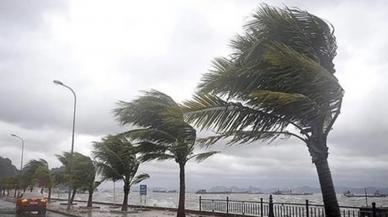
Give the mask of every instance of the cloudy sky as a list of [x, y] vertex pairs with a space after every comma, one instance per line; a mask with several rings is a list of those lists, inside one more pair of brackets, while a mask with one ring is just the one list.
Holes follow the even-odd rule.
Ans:
[[[52, 83], [55, 78], [73, 87], [78, 96], [75, 150], [90, 155], [92, 141], [96, 141], [105, 135], [126, 130], [113, 119], [112, 110], [118, 100], [130, 100], [139, 95], [139, 90], [158, 89], [181, 101], [190, 98], [202, 74], [208, 71], [212, 58], [230, 53], [228, 43], [242, 27], [256, 7], [263, 2], [277, 6], [299, 7], [329, 21], [335, 26], [338, 45], [338, 55], [335, 60], [337, 76], [346, 91], [342, 112], [329, 137], [330, 153], [329, 158], [336, 186], [388, 186], [388, 102], [386, 98], [388, 79], [388, 29], [388, 5], [383, 1], [345, 1], [296, 1], [218, 0], [125, 1], [75, 0], [71, 1], [51, 0], [0, 0], [0, 155], [11, 159], [15, 165], [20, 165], [20, 142], [11, 133], [22, 136], [25, 140], [25, 161], [38, 158], [47, 159], [52, 168], [60, 165], [54, 155], [70, 149], [72, 109], [72, 96], [69, 91]], [[188, 189], [205, 188], [217, 185], [233, 186], [282, 187], [307, 185], [318, 186], [317, 176], [306, 147], [296, 140], [282, 140], [269, 145], [257, 143], [226, 148], [222, 146], [216, 147], [223, 152], [200, 164], [189, 163], [187, 167]], [[152, 178], [146, 182], [153, 186], [176, 188], [178, 181], [178, 166], [173, 162], [149, 162], [140, 169], [149, 173]]]

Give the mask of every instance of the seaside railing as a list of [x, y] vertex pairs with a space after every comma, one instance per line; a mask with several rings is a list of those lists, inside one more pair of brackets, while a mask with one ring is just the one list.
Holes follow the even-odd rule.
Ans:
[[[274, 217], [326, 217], [323, 205], [309, 203], [309, 199], [304, 202], [306, 203], [281, 203], [273, 202], [271, 194], [269, 200], [270, 201], [265, 201], [261, 197], [259, 201], [250, 201], [232, 200], [227, 197], [225, 199], [205, 199], [200, 196], [199, 199], [199, 210], [217, 213], [222, 213], [247, 216]], [[377, 208], [375, 203], [370, 207], [340, 206], [341, 217], [388, 217], [388, 209]]]

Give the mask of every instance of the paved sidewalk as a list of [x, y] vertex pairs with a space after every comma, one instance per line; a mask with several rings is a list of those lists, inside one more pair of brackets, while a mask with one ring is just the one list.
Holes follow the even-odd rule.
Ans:
[[[129, 208], [128, 212], [120, 212], [121, 207], [114, 207], [110, 205], [97, 204], [93, 204], [95, 207], [91, 209], [86, 208], [86, 202], [75, 202], [76, 204], [72, 206], [70, 212], [67, 212], [66, 205], [60, 205], [66, 203], [63, 201], [53, 201], [49, 204], [48, 208], [62, 212], [66, 212], [75, 216], [86, 217], [145, 217], [171, 217], [176, 216], [176, 212], [164, 210], [141, 209], [137, 209]], [[200, 217], [204, 215], [186, 214], [187, 217]]]

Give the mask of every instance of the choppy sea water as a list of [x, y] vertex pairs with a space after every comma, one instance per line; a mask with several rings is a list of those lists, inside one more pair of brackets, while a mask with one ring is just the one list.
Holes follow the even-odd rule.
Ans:
[[[176, 208], [178, 204], [178, 193], [166, 193], [148, 192], [147, 198], [143, 197], [143, 205], [153, 206], [168, 207]], [[273, 201], [275, 202], [304, 203], [306, 199], [312, 204], [323, 204], [321, 194], [314, 194], [312, 195], [273, 195]], [[259, 201], [262, 197], [264, 201], [268, 201], [269, 195], [270, 194], [206, 194], [205, 195], [201, 195], [203, 199], [226, 199], [227, 196], [231, 200]], [[121, 203], [123, 198], [123, 193], [116, 190], [115, 197], [113, 193], [109, 191], [101, 192], [94, 192], [94, 201], [112, 202]], [[346, 197], [339, 193], [337, 196], [340, 206], [365, 206], [366, 203], [365, 198], [358, 198], [356, 197], [352, 198]], [[187, 192], [186, 195], [186, 209], [199, 209], [199, 194], [191, 193]], [[376, 206], [388, 206], [388, 197], [382, 197], [380, 198], [368, 198], [368, 203], [370, 206], [372, 202], [376, 202]], [[140, 199], [139, 192], [131, 192], [129, 196], [129, 204], [140, 205]], [[77, 194], [75, 198], [79, 200], [87, 200], [88, 196], [87, 194]], [[63, 193], [53, 193], [53, 197], [67, 198], [67, 194]], [[146, 202], [144, 205], [144, 198]]]

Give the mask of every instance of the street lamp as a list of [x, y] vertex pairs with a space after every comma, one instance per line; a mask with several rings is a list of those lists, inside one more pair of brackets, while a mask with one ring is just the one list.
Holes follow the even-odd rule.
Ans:
[[[74, 97], [74, 101], [73, 118], [72, 135], [71, 149], [70, 156], [69, 168], [69, 172], [71, 175], [73, 161], [74, 143], [75, 122], [76, 108], [76, 95], [73, 89], [62, 82], [57, 80], [53, 80], [54, 84], [62, 86], [70, 90], [72, 93]], [[67, 210], [70, 210], [70, 206], [71, 190], [71, 186], [69, 185], [68, 199]]]
[[11, 136], [15, 137], [21, 140], [22, 146], [21, 158], [20, 171], [22, 171], [23, 167], [23, 162], [24, 148], [24, 139], [21, 137], [14, 134], [11, 134]]

